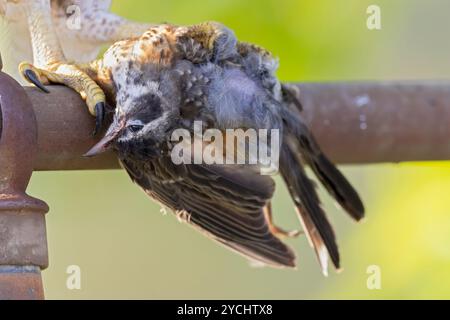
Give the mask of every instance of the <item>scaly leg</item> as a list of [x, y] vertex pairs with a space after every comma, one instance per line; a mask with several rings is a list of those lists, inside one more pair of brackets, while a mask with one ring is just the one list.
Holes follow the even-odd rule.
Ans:
[[[53, 23], [62, 48], [67, 59], [79, 62], [85, 62], [90, 61], [96, 58], [103, 44], [110, 44], [118, 41], [140, 36], [154, 25], [146, 23], [139, 23], [128, 20], [110, 12], [110, 1], [86, 0], [72, 0], [70, 1], [63, 1], [58, 4], [52, 1], [53, 11]], [[68, 13], [71, 14], [68, 18]]]
[[100, 130], [103, 121], [105, 105], [105, 95], [99, 86], [82, 70], [77, 65], [73, 64], [67, 63], [58, 40], [52, 21], [51, 14], [50, 0], [23, 0], [25, 4], [32, 44], [34, 59], [34, 65], [24, 62], [19, 65], [19, 70], [24, 78], [46, 92], [49, 92], [42, 84], [57, 83], [63, 84], [78, 92], [86, 101], [90, 113], [96, 117], [96, 125], [94, 134]]
[[[110, 43], [134, 37], [140, 36], [146, 31], [156, 25], [130, 21], [112, 13], [100, 10], [92, 11], [88, 13], [83, 13], [83, 7], [82, 9], [81, 24], [80, 29], [75, 31], [78, 38], [83, 41], [88, 41], [94, 43]], [[61, 19], [60, 23], [65, 24], [65, 19]]]

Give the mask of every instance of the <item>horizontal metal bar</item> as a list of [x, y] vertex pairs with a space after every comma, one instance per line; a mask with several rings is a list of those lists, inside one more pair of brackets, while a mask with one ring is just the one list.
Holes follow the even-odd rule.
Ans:
[[309, 124], [323, 149], [336, 163], [351, 163], [355, 164], [393, 162], [444, 160], [450, 159], [450, 82], [383, 82], [377, 83], [371, 82], [315, 84], [301, 84], [297, 86], [300, 90], [300, 97], [304, 107], [304, 117]]
[[116, 158], [113, 153], [108, 153], [92, 158], [86, 158], [82, 155], [87, 152], [89, 148], [95, 144], [101, 134], [94, 138], [92, 134], [94, 127], [93, 117], [89, 114], [85, 103], [76, 92], [68, 88], [61, 86], [51, 86], [49, 94], [44, 93], [33, 87], [25, 87], [25, 90], [31, 100], [35, 113], [38, 126], [38, 155], [35, 164], [35, 170], [61, 170], [94, 169], [118, 169], [119, 165]]
[[[409, 82], [356, 82], [354, 83], [324, 83], [295, 84], [289, 85], [296, 90], [304, 109], [302, 114], [325, 152], [333, 161], [343, 164], [438, 160], [450, 159], [450, 82], [425, 82], [421, 83]], [[39, 150], [35, 170], [108, 169], [114, 169], [119, 167], [114, 155], [110, 153], [93, 159], [86, 159], [81, 156], [97, 141], [91, 135], [93, 128], [93, 118], [88, 114], [85, 104], [75, 92], [62, 86], [51, 86], [49, 95], [27, 86], [26, 91], [32, 102], [37, 118], [39, 135], [38, 140]]]

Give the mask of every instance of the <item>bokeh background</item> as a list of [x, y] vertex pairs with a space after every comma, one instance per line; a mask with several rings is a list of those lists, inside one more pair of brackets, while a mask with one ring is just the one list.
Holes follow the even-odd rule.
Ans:
[[[178, 221], [171, 213], [165, 214], [133, 184], [123, 171], [69, 172], [40, 172], [33, 175], [29, 193], [47, 201], [51, 209], [47, 216], [50, 266], [43, 274], [47, 298], [53, 299], [109, 298], [256, 299], [339, 299], [350, 298], [365, 299], [450, 298], [450, 163], [390, 164], [341, 167], [365, 199], [367, 218], [363, 224], [354, 224], [321, 192], [325, 207], [336, 229], [341, 249], [344, 271], [337, 275], [333, 270], [328, 278], [322, 277], [315, 257], [304, 236], [288, 241], [298, 253], [299, 269], [293, 271], [251, 267], [246, 260], [230, 252]], [[131, 0], [115, 0], [113, 11], [128, 18], [140, 21], [191, 24], [206, 20], [218, 20], [234, 29], [240, 39], [257, 43], [273, 51], [281, 60], [279, 75], [283, 81], [343, 81], [347, 80], [446, 79], [450, 77], [450, 41], [447, 36], [450, 29], [450, 2], [446, 0], [319, 0], [189, 0], [143, 1]], [[274, 207], [276, 223], [288, 228], [300, 228], [298, 221], [284, 186], [279, 181]], [[369, 31], [366, 27], [366, 9], [372, 3], [382, 8], [382, 31]], [[67, 290], [66, 285], [66, 267], [79, 264], [82, 274], [82, 290]], [[381, 271], [382, 290], [369, 290], [366, 285], [369, 265], [378, 265]]]

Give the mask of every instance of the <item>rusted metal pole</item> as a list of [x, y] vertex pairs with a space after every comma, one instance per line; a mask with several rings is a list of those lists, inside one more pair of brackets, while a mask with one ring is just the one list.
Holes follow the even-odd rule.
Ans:
[[94, 127], [93, 117], [89, 114], [85, 103], [75, 91], [62, 86], [52, 86], [48, 88], [52, 93], [47, 94], [40, 91], [33, 87], [25, 87], [25, 91], [32, 102], [36, 117], [38, 126], [38, 153], [35, 165], [35, 170], [61, 170], [94, 169], [115, 169], [120, 167], [113, 153], [109, 153], [92, 158], [86, 158], [82, 156], [97, 141], [98, 137], [93, 137], [92, 134]]
[[7, 299], [42, 299], [44, 296], [40, 270], [46, 268], [48, 264], [45, 217], [48, 207], [44, 202], [29, 196], [25, 192], [34, 167], [37, 154], [37, 126], [35, 116], [29, 99], [22, 87], [13, 79], [0, 71], [0, 300]]
[[314, 84], [301, 84], [297, 85], [304, 108], [304, 117], [310, 125], [321, 146], [334, 162], [342, 164], [350, 163], [355, 164], [393, 162], [444, 160], [450, 159], [450, 82], [425, 82], [366, 82], [344, 83]]
[[[297, 91], [304, 108], [303, 116], [310, 125], [321, 146], [333, 161], [341, 164], [439, 160], [450, 160], [450, 83], [438, 82], [411, 83], [407, 82], [388, 82], [380, 83], [357, 83], [301, 84], [290, 85]], [[96, 142], [90, 134], [93, 128], [93, 119], [88, 113], [84, 103], [74, 91], [60, 86], [52, 86], [49, 95], [27, 86], [25, 89], [33, 105], [37, 119], [39, 135], [38, 144], [38, 157], [35, 164], [35, 170], [106, 169], [112, 169], [120, 167], [112, 153], [97, 158], [86, 159], [81, 156]]]

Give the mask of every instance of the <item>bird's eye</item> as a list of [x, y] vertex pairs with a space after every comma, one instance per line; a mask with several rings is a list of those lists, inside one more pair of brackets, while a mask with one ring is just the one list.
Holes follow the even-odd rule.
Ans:
[[141, 130], [144, 126], [144, 124], [139, 120], [135, 120], [128, 124], [127, 128], [132, 132], [135, 133]]
[[129, 130], [134, 133], [138, 132], [139, 131], [143, 128], [143, 125], [132, 125], [128, 126]]

